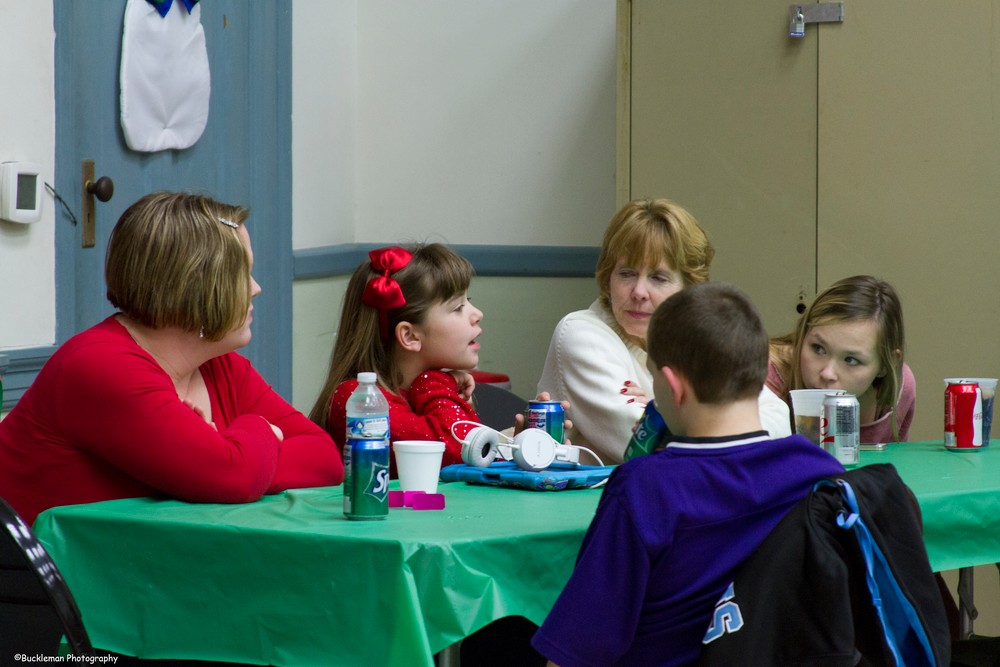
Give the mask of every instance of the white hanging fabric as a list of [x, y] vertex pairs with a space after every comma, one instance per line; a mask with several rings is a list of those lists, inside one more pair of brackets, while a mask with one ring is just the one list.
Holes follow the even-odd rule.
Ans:
[[131, 150], [147, 152], [188, 148], [200, 138], [208, 119], [211, 82], [204, 30], [200, 22], [200, 7], [195, 0], [127, 0], [123, 32], [120, 78], [121, 96], [121, 121], [126, 143]]

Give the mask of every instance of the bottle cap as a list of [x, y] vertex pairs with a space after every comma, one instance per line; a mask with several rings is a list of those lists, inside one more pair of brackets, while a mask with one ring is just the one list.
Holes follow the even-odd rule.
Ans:
[[375, 384], [377, 377], [376, 373], [372, 372], [360, 372], [357, 377], [359, 383], [366, 384]]

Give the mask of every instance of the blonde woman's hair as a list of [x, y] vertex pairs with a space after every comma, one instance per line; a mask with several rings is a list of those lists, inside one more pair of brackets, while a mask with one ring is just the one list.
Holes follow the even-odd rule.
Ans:
[[406, 266], [391, 275], [398, 282], [406, 302], [402, 307], [387, 311], [388, 340], [382, 340], [378, 310], [363, 303], [362, 296], [369, 281], [382, 274], [373, 268], [370, 259], [366, 258], [355, 270], [346, 289], [327, 380], [309, 416], [316, 423], [329, 431], [330, 402], [338, 385], [364, 371], [376, 371], [380, 385], [389, 391], [397, 393], [401, 389], [402, 373], [396, 366], [392, 351], [396, 343], [395, 328], [401, 321], [417, 325], [423, 324], [432, 306], [464, 293], [468, 290], [474, 271], [469, 261], [441, 243], [433, 243], [409, 248], [412, 257]]
[[249, 215], [248, 208], [224, 204], [202, 195], [171, 192], [156, 192], [139, 199], [122, 214], [111, 234], [105, 258], [105, 274], [108, 301], [125, 315], [143, 325], [154, 328], [177, 327], [184, 330], [202, 332], [206, 340], [219, 340], [246, 320], [251, 302], [251, 268], [249, 256], [237, 232]]
[[709, 279], [709, 269], [714, 256], [714, 248], [693, 215], [676, 203], [667, 199], [644, 199], [630, 201], [612, 218], [605, 232], [595, 274], [600, 293], [600, 301], [605, 308], [610, 308], [610, 277], [617, 263], [621, 261], [632, 267], [658, 267], [663, 261], [682, 274], [685, 286], [704, 282]]

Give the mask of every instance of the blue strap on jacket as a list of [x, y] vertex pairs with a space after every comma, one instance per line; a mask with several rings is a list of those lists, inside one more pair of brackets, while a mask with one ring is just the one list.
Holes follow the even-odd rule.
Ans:
[[837, 516], [837, 524], [840, 528], [854, 532], [866, 563], [866, 582], [879, 619], [882, 624], [886, 642], [899, 665], [934, 665], [935, 661], [929, 638], [916, 610], [903, 592], [883, 552], [879, 547], [861, 516], [856, 496], [849, 482], [839, 478], [834, 482], [827, 479], [817, 483], [814, 488], [827, 485], [839, 487], [841, 497], [847, 508]]

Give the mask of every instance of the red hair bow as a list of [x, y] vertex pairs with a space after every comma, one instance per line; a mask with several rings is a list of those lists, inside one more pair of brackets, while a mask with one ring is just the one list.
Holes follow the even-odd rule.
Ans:
[[388, 340], [388, 330], [387, 311], [405, 306], [406, 302], [399, 283], [390, 275], [407, 266], [413, 255], [403, 247], [391, 246], [370, 251], [369, 256], [373, 270], [382, 274], [374, 277], [368, 281], [362, 296], [362, 303], [374, 308], [380, 312], [380, 334], [383, 341]]

